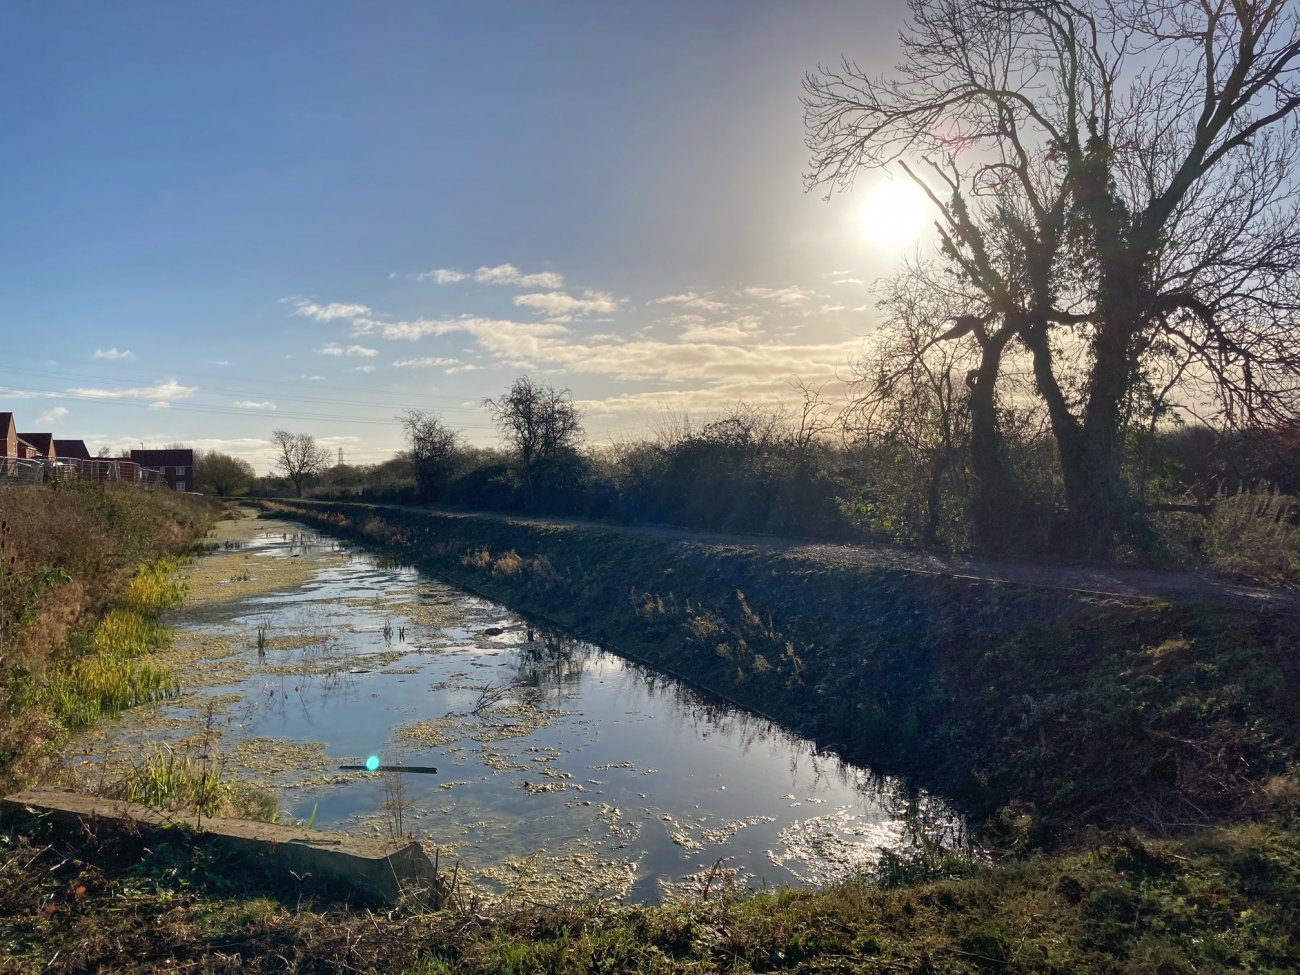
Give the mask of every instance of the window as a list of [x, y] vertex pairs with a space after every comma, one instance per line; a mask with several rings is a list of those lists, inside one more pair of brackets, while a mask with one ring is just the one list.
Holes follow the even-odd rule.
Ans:
[[181, 492], [185, 492], [187, 488], [185, 481], [176, 481], [176, 491]]
[[175, 469], [175, 475], [179, 477], [184, 477], [187, 473], [187, 468], [184, 466], [177, 466]]

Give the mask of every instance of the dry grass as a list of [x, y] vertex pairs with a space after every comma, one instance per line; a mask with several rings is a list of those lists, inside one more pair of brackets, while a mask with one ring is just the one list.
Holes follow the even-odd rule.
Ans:
[[1206, 554], [1215, 568], [1232, 574], [1274, 583], [1300, 583], [1300, 499], [1273, 492], [1246, 492], [1235, 496], [1223, 498], [1216, 507], [1207, 529], [1205, 543]]
[[76, 483], [54, 487], [7, 487], [0, 490], [0, 515], [4, 523], [5, 566], [0, 576], [0, 790], [44, 780], [58, 764], [57, 743], [65, 729], [87, 725], [101, 716], [169, 692], [175, 683], [166, 672], [138, 658], [167, 641], [157, 613], [183, 595], [174, 576], [175, 563], [205, 531], [216, 510], [205, 501], [162, 491], [148, 492], [117, 485]]

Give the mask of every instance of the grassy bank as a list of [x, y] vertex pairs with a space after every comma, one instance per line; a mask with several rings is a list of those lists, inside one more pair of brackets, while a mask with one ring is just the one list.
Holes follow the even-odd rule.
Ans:
[[1290, 690], [1300, 679], [1300, 620], [1217, 605], [1115, 600], [996, 583], [829, 564], [764, 551], [704, 546], [615, 532], [319, 502], [276, 506], [308, 521], [394, 550], [433, 572], [486, 593], [773, 717], [856, 761], [900, 775], [961, 803], [996, 841], [1021, 849], [1052, 848], [1091, 828], [1135, 827], [1158, 832], [1295, 811], [1300, 802], [1300, 702]]
[[74, 482], [55, 486], [16, 486], [0, 490], [5, 566], [0, 582], [0, 790], [45, 782], [58, 765], [58, 746], [68, 733], [135, 704], [167, 694], [175, 685], [174, 676], [148, 663], [147, 654], [167, 640], [158, 614], [184, 596], [174, 574], [177, 558], [190, 550], [216, 515], [215, 508], [204, 501], [162, 491], [148, 492], [120, 485]]
[[382, 915], [304, 902], [298, 890], [254, 891], [182, 840], [157, 845], [145, 860], [98, 837], [60, 843], [11, 833], [0, 842], [0, 971], [497, 973], [674, 972], [1091, 973], [1157, 975], [1228, 972], [1279, 974], [1300, 971], [1300, 790], [1297, 785], [1296, 621], [1217, 606], [1102, 600], [945, 578], [884, 572], [579, 528], [549, 528], [348, 505], [291, 505], [293, 516], [391, 550], [431, 570], [751, 706], [858, 759], [960, 801], [996, 845], [992, 863], [930, 850], [884, 861], [876, 873], [823, 889], [739, 895], [720, 880], [690, 903], [649, 909], [583, 904], [486, 915], [469, 905], [431, 914], [415, 903]]

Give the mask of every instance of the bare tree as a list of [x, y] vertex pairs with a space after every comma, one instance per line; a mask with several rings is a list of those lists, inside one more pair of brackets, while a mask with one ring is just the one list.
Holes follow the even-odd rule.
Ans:
[[518, 457], [524, 478], [527, 504], [531, 506], [534, 492], [534, 476], [539, 465], [563, 453], [576, 450], [583, 438], [580, 410], [572, 403], [571, 392], [534, 382], [529, 376], [516, 379], [507, 393], [496, 399], [486, 398], [482, 404], [491, 411], [493, 420], [508, 444]]
[[963, 380], [979, 356], [974, 341], [939, 342], [951, 321], [951, 305], [936, 291], [914, 287], [918, 270], [902, 272], [885, 292], [881, 304], [888, 325], [867, 355], [853, 363], [849, 404], [841, 416], [847, 432], [868, 441], [885, 440], [900, 444], [920, 466], [924, 480], [924, 517], [919, 534], [924, 548], [937, 545], [943, 512], [943, 482], [960, 468], [970, 440], [970, 411]]
[[1207, 0], [1203, 3], [1168, 3], [1161, 0], [910, 0], [911, 18], [902, 38], [905, 60], [890, 79], [870, 76], [850, 61], [807, 77], [805, 103], [812, 162], [809, 185], [845, 186], [860, 169], [895, 165], [924, 188], [934, 206], [942, 254], [972, 302], [944, 339], [975, 338], [981, 359], [968, 381], [974, 469], [987, 506], [1008, 489], [1000, 462], [995, 392], [1003, 357], [1021, 348], [1031, 356], [1036, 390], [1049, 412], [1063, 478], [1070, 540], [1077, 555], [1104, 555], [1135, 514], [1120, 464], [1131, 395], [1153, 369], [1180, 377], [1168, 395], [1230, 423], [1270, 423], [1294, 414], [1300, 390], [1300, 344], [1294, 323], [1300, 292], [1300, 208], [1296, 203], [1300, 93], [1300, 14], [1289, 0]]
[[303, 485], [306, 479], [320, 473], [329, 464], [330, 454], [328, 450], [318, 445], [312, 435], [281, 430], [275, 430], [272, 435], [272, 442], [278, 450], [275, 463], [275, 468], [292, 482], [297, 496], [301, 498]]
[[814, 384], [795, 376], [788, 382], [792, 389], [799, 394], [800, 399], [797, 416], [792, 423], [791, 436], [792, 445], [800, 457], [804, 457], [815, 443], [836, 427], [836, 422], [829, 405], [822, 398], [827, 383]]
[[435, 500], [449, 476], [454, 461], [461, 447], [460, 434], [446, 426], [436, 414], [417, 409], [409, 409], [397, 417], [409, 445], [407, 453], [416, 480], [419, 497], [423, 500]]

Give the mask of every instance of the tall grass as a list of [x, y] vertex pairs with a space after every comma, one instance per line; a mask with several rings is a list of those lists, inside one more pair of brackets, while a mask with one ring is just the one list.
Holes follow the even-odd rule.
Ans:
[[1235, 496], [1222, 498], [1216, 506], [1206, 533], [1206, 551], [1214, 568], [1234, 574], [1274, 583], [1294, 583], [1300, 580], [1300, 499], [1270, 490], [1257, 492], [1244, 492]]
[[123, 799], [162, 809], [182, 808], [195, 810], [205, 816], [215, 816], [224, 811], [234, 798], [235, 787], [226, 780], [224, 766], [200, 757], [196, 758], [187, 751], [179, 754], [174, 748], [164, 745], [136, 764], [127, 776], [123, 786]]
[[116, 716], [128, 707], [174, 695], [179, 687], [169, 671], [138, 659], [168, 643], [171, 633], [158, 617], [164, 609], [184, 599], [185, 583], [175, 575], [181, 560], [163, 559], [140, 568], [127, 587], [120, 606], [109, 611], [87, 635], [70, 643], [71, 661], [46, 678], [45, 699], [55, 717], [66, 728], [85, 728], [104, 716]]

